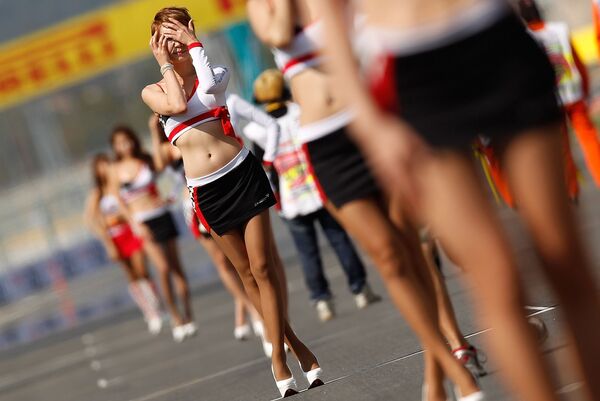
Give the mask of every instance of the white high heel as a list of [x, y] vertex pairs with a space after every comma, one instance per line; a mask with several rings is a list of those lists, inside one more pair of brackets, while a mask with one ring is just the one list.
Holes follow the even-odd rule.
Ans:
[[303, 372], [302, 365], [298, 362], [301, 370], [304, 376], [309, 384], [308, 389], [310, 389], [321, 386], [325, 384], [322, 378], [324, 372], [322, 368], [320, 367], [311, 370], [307, 372]]
[[180, 325], [172, 327], [172, 332], [173, 338], [175, 342], [179, 343], [183, 342], [186, 338], [186, 330], [184, 326], [185, 325]]
[[484, 401], [486, 400], [485, 395], [482, 390], [473, 393], [467, 396], [462, 397], [459, 390], [456, 386], [455, 389], [455, 393], [457, 401]]
[[234, 338], [239, 341], [244, 341], [248, 339], [252, 333], [252, 329], [250, 325], [246, 324], [241, 326], [236, 326], [234, 329]]
[[198, 330], [196, 324], [193, 322], [189, 322], [185, 324], [184, 323], [183, 327], [185, 334], [186, 338], [195, 336], [196, 335]]
[[290, 378], [278, 381], [275, 376], [272, 364], [271, 367], [272, 373], [275, 380], [276, 384], [282, 398], [289, 397], [298, 393], [296, 381], [292, 374]]
[[478, 391], [467, 396], [458, 398], [458, 401], [485, 401], [485, 399], [486, 399], [484, 394], [482, 391]]
[[264, 335], [264, 326], [261, 320], [252, 320], [252, 329], [256, 337], [263, 337]]

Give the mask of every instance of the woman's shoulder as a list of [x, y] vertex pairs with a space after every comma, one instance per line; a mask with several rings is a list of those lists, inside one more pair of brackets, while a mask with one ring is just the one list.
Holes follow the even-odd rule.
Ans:
[[165, 83], [164, 79], [157, 82], [146, 85], [142, 91], [142, 93], [145, 91], [161, 92], [165, 92], [164, 87], [165, 87]]

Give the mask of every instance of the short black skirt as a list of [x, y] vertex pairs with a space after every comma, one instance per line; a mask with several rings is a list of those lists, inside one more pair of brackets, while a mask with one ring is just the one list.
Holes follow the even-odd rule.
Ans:
[[225, 175], [208, 184], [191, 188], [191, 192], [197, 217], [208, 231], [213, 231], [220, 236], [230, 231], [241, 227], [250, 219], [276, 204], [276, 200], [266, 175], [260, 163], [250, 152], [241, 163]]
[[380, 191], [373, 176], [357, 146], [350, 139], [344, 127], [323, 137], [307, 143], [303, 147], [311, 171], [315, 177], [321, 196], [324, 201], [328, 199], [338, 208], [351, 201], [379, 195]]
[[448, 148], [463, 148], [469, 146], [477, 135], [485, 135], [494, 139], [503, 140], [528, 129], [540, 127], [558, 122], [563, 118], [555, 89], [555, 73], [543, 49], [527, 32], [522, 22], [511, 13], [500, 18], [496, 23], [472, 36], [432, 50], [410, 55], [391, 56], [388, 61], [393, 63], [388, 70], [387, 82], [396, 88], [398, 113], [416, 129], [433, 147]]
[[178, 237], [178, 231], [174, 220], [171, 213], [167, 211], [163, 214], [151, 219], [142, 222], [148, 227], [152, 234], [155, 241], [159, 243], [163, 243]]

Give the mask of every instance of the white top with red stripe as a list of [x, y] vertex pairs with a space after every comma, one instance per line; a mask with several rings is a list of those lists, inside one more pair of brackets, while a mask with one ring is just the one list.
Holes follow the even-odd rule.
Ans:
[[125, 202], [129, 203], [143, 195], [150, 194], [159, 194], [156, 185], [155, 174], [145, 162], [140, 167], [139, 171], [132, 181], [125, 182], [121, 182], [119, 191], [120, 195]]
[[189, 44], [188, 48], [197, 77], [196, 83], [187, 103], [187, 110], [183, 113], [171, 116], [160, 116], [166, 136], [173, 145], [179, 137], [197, 125], [219, 119], [228, 121], [229, 117], [227, 112], [225, 91], [229, 82], [230, 74], [227, 68], [223, 66], [212, 67], [200, 42]]
[[296, 34], [291, 44], [283, 48], [273, 48], [272, 51], [277, 66], [288, 80], [307, 69], [318, 65], [322, 62], [322, 58], [319, 52], [322, 48], [321, 40], [323, 27], [321, 21], [317, 21], [305, 27]]

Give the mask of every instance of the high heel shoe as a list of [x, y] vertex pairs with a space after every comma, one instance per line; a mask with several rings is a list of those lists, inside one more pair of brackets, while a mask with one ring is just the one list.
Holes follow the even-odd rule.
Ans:
[[482, 390], [473, 393], [467, 396], [462, 396], [459, 389], [456, 386], [454, 389], [457, 401], [484, 401], [486, 400], [485, 395]]
[[298, 393], [296, 381], [292, 374], [290, 378], [278, 381], [275, 376], [273, 366], [271, 366], [272, 373], [276, 383], [278, 389], [282, 398], [290, 397]]
[[305, 373], [301, 365], [298, 361], [301, 370], [304, 376], [309, 384], [308, 389], [310, 389], [321, 386], [325, 384], [322, 379], [323, 373], [323, 369], [320, 367], [311, 370]]
[[464, 397], [459, 397], [458, 393], [457, 396], [457, 400], [460, 401], [485, 401], [485, 396], [483, 392], [479, 391]]

